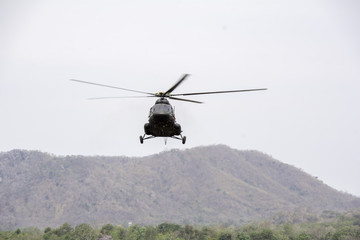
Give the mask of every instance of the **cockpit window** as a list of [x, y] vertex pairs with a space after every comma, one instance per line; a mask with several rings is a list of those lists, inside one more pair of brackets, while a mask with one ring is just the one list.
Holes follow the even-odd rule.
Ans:
[[153, 113], [162, 114], [170, 114], [174, 111], [172, 111], [172, 107], [170, 105], [166, 104], [158, 104], [154, 105], [151, 109], [151, 110]]

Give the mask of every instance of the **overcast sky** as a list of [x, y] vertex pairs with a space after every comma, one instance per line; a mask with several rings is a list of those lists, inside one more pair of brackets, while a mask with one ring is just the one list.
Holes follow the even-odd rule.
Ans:
[[[225, 144], [240, 150], [259, 150], [281, 161], [298, 167], [337, 189], [360, 196], [360, 126], [360, 14], [360, 1], [313, 1], [254, 1], [134, 0], [130, 1], [32, 0], [0, 0], [0, 152], [15, 149], [39, 150], [59, 155], [112, 155], [143, 156], [176, 148], [181, 149], [214, 144]], [[72, 78], [150, 92], [165, 91], [175, 83], [184, 72], [192, 75], [174, 93], [255, 88], [269, 88], [265, 91], [229, 94], [195, 96], [190, 99], [206, 102], [199, 104], [171, 101], [175, 107], [177, 120], [188, 140], [184, 147], [179, 140], [169, 139], [166, 146], [161, 138], [147, 141], [141, 146], [139, 139], [150, 108], [156, 100], [152, 98], [139, 99], [85, 100], [90, 97], [139, 95], [118, 90], [99, 87], [68, 81]]]

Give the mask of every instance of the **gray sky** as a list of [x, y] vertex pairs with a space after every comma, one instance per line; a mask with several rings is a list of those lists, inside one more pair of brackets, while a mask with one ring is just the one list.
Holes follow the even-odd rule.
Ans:
[[[113, 1], [47, 0], [40, 1], [0, 0], [0, 152], [15, 149], [38, 150], [55, 154], [110, 155], [144, 156], [175, 148], [183, 149], [202, 145], [225, 144], [240, 150], [254, 149], [268, 154], [281, 161], [298, 167], [337, 189], [360, 196], [359, 152], [360, 118], [359, 104], [360, 100], [360, 32], [359, 1], [287, 1], [235, 1], [153, 0]], [[124, 99], [89, 101], [87, 97], [118, 96], [130, 96], [130, 93], [67, 81], [72, 78], [149, 92], [166, 91], [184, 73], [192, 74], [175, 92], [209, 91], [268, 87], [267, 91], [220, 95], [194, 96], [194, 100], [205, 101], [203, 105], [172, 101], [176, 109], [176, 117], [188, 139], [187, 144], [183, 146], [180, 141], [170, 139], [165, 147], [163, 139], [155, 139], [140, 145], [139, 139], [150, 108], [156, 99]]]

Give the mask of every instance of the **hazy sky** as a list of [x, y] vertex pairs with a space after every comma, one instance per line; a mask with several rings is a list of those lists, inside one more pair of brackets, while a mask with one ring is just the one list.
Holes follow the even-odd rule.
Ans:
[[[320, 1], [254, 1], [134, 0], [130, 1], [40, 0], [0, 0], [0, 151], [19, 149], [39, 150], [59, 155], [114, 155], [143, 156], [175, 148], [183, 149], [202, 145], [225, 144], [240, 150], [259, 150], [281, 161], [298, 167], [337, 189], [360, 196], [360, 107], [360, 1]], [[191, 97], [206, 104], [199, 104], [171, 101], [175, 107], [177, 120], [187, 137], [186, 146], [177, 140], [169, 139], [166, 146], [161, 138], [138, 143], [149, 109], [156, 100], [151, 98], [139, 99], [85, 100], [90, 97], [139, 95], [126, 92], [77, 83], [68, 80], [72, 78], [150, 92], [165, 91], [175, 83], [184, 72], [192, 74], [174, 93], [267, 87], [269, 91]]]

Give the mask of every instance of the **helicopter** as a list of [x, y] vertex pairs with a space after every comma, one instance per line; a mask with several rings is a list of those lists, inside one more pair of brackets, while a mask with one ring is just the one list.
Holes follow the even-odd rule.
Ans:
[[175, 113], [173, 106], [170, 103], [168, 99], [201, 104], [204, 102], [184, 98], [180, 98], [177, 96], [186, 96], [210, 94], [230, 93], [267, 90], [267, 88], [233, 90], [221, 91], [201, 92], [183, 93], [173, 94], [172, 92], [186, 79], [191, 75], [189, 74], [183, 74], [181, 77], [171, 88], [164, 92], [152, 93], [135, 90], [86, 81], [74, 79], [69, 80], [81, 83], [117, 89], [144, 94], [148, 96], [141, 96], [105, 97], [89, 98], [89, 100], [103, 99], [126, 98], [154, 97], [158, 98], [155, 103], [150, 109], [148, 118], [148, 122], [144, 124], [144, 134], [139, 137], [141, 145], [145, 140], [158, 137], [165, 137], [165, 145], [167, 137], [171, 138], [181, 140], [184, 145], [186, 142], [186, 136], [182, 136], [182, 132], [181, 125], [176, 122]]

